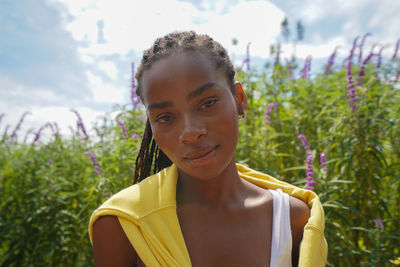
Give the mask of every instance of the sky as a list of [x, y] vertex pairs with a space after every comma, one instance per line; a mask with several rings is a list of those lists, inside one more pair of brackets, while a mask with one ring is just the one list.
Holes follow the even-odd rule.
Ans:
[[[290, 58], [293, 53], [292, 43], [287, 44], [281, 35], [280, 25], [284, 17], [288, 18], [292, 40], [295, 36], [295, 25], [300, 19], [305, 29], [304, 39], [296, 45], [296, 56], [300, 62], [312, 54], [314, 64], [322, 66], [336, 47], [340, 46], [339, 57], [345, 58], [351, 48], [354, 38], [368, 32], [372, 34], [366, 41], [365, 46], [367, 50], [375, 43], [387, 46], [382, 54], [389, 58], [393, 53], [395, 45], [400, 36], [400, 0], [305, 0], [301, 1], [289, 0], [252, 1], [248, 0], [95, 0], [0, 0], [0, 116], [5, 113], [0, 122], [0, 137], [8, 126], [8, 135], [12, 132], [24, 112], [30, 111], [21, 127], [21, 134], [32, 128], [37, 130], [47, 122], [57, 122], [63, 134], [68, 135], [70, 125], [76, 126], [76, 116], [70, 109], [78, 110], [88, 129], [102, 116], [109, 114], [118, 106], [130, 104], [131, 63], [139, 65], [143, 51], [151, 46], [155, 39], [173, 31], [190, 30], [210, 35], [227, 49], [232, 61], [239, 66], [244, 59], [248, 42], [252, 67], [256, 68], [274, 60], [269, 51], [270, 45], [282, 44], [282, 58]], [[233, 37], [238, 40], [237, 46], [232, 44]]]

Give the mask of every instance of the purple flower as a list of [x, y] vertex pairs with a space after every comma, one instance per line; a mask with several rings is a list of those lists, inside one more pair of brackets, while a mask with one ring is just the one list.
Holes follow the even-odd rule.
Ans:
[[[354, 104], [358, 100], [355, 94], [354, 93], [359, 90], [358, 89], [354, 89], [352, 74], [352, 61], [357, 43], [358, 37], [360, 36], [356, 37], [353, 43], [352, 50], [351, 48], [350, 54], [348, 58], [347, 65], [347, 71], [348, 95], [350, 98], [348, 101], [348, 102], [353, 110], [358, 108], [358, 106]], [[350, 92], [351, 90], [351, 94]]]
[[320, 154], [320, 163], [323, 168], [322, 167], [322, 171], [327, 172], [326, 164], [325, 153], [323, 152], [321, 153]]
[[301, 78], [304, 78], [305, 79], [309, 77], [309, 75], [311, 68], [311, 64], [312, 56], [310, 55], [306, 58], [305, 63], [305, 64], [302, 70], [302, 73]]
[[55, 130], [53, 126], [54, 125], [50, 123], [46, 123], [46, 127], [49, 127], [51, 130], [53, 134], [55, 134]]
[[378, 71], [381, 65], [382, 58], [382, 54], [383, 50], [388, 46], [382, 46], [377, 55], [378, 57], [377, 66], [376, 64], [376, 68]]
[[371, 54], [372, 54], [376, 46], [378, 46], [378, 43], [374, 43], [371, 48], [370, 53]]
[[314, 182], [311, 182], [307, 183], [307, 185], [305, 189], [310, 190], [314, 190], [315, 189], [313, 185], [317, 183]]
[[136, 87], [135, 76], [135, 69], [134, 62], [132, 62], [131, 65], [131, 90], [134, 91], [135, 91]]
[[53, 122], [53, 123], [55, 130], [55, 136], [60, 136], [59, 126], [58, 126], [57, 122]]
[[246, 50], [246, 60], [247, 70], [250, 70], [250, 43], [251, 45], [250, 41], [247, 45]]
[[70, 131], [72, 136], [76, 133], [75, 132], [72, 126], [70, 124], [68, 127]]
[[362, 82], [361, 81], [363, 76], [365, 76], [365, 69], [366, 65], [371, 59], [374, 55], [373, 50], [372, 50], [362, 63], [360, 67], [360, 71], [358, 72], [357, 83], [358, 86], [362, 86]]
[[246, 57], [243, 61], [241, 66], [240, 69], [243, 69], [243, 66], [246, 65], [248, 71], [249, 69], [250, 71], [250, 43], [251, 45], [250, 41], [247, 45], [246, 50]]
[[17, 131], [21, 128], [20, 127], [24, 120], [27, 115], [31, 114], [32, 113], [28, 111], [28, 112], [23, 113], [23, 114], [14, 130], [13, 131], [10, 137], [10, 143], [14, 143], [13, 142], [17, 135]]
[[337, 51], [339, 48], [339, 46], [337, 46], [334, 51], [330, 56], [328, 60], [328, 62], [325, 68], [324, 74], [327, 75], [332, 67], [333, 66], [335, 57], [336, 57]]
[[358, 63], [361, 63], [362, 57], [362, 52], [365, 41], [365, 40], [367, 37], [373, 35], [370, 33], [366, 33], [363, 37], [359, 46], [359, 52], [358, 59]]
[[98, 162], [95, 156], [92, 152], [88, 151], [84, 152], [84, 154], [89, 156], [91, 158], [95, 172], [94, 176], [95, 175], [96, 176], [100, 174], [101, 174], [100, 167]]
[[266, 108], [265, 113], [265, 124], [269, 125], [270, 123], [270, 113], [272, 108], [274, 108], [276, 112], [277, 108], [277, 105], [279, 105], [275, 102], [273, 103], [269, 103]]
[[293, 82], [294, 79], [293, 74], [293, 69], [292, 64], [286, 57], [285, 59], [286, 63], [288, 72], [289, 72], [290, 78]]
[[127, 130], [123, 121], [117, 119], [118, 124], [120, 125], [123, 132], [123, 135], [126, 137], [128, 135]]
[[278, 49], [276, 53], [276, 55], [274, 63], [274, 67], [279, 64], [279, 60], [281, 51]]
[[84, 125], [83, 121], [80, 115], [77, 110], [71, 109], [70, 111], [75, 113], [78, 119], [77, 122], [78, 134], [80, 129], [81, 130], [85, 137], [84, 139], [87, 140], [89, 139], [89, 137], [86, 131], [86, 129]]
[[396, 59], [400, 44], [400, 39], [399, 39], [396, 44], [395, 50], [393, 56], [392, 55], [392, 60], [395, 60]]
[[298, 136], [298, 140], [299, 138], [302, 142], [303, 146], [305, 149], [306, 150], [310, 150], [310, 147], [305, 136], [303, 134], [299, 134]]
[[35, 137], [32, 143], [33, 146], [36, 142], [38, 142], [39, 141], [41, 134], [42, 129], [43, 131], [43, 125], [35, 135]]
[[146, 120], [147, 118], [147, 116], [142, 114], [138, 114], [136, 117], [137, 119]]
[[381, 218], [377, 218], [375, 221], [376, 226], [379, 227], [383, 232], [384, 228], [383, 222]]
[[103, 135], [99, 129], [100, 128], [96, 127], [94, 128], [96, 133], [98, 137], [102, 138], [103, 136]]
[[48, 164], [53, 164], [54, 163], [54, 159], [53, 158], [49, 158], [48, 162], [50, 163]]
[[312, 166], [313, 156], [312, 158], [312, 153], [311, 151], [307, 151], [306, 156], [307, 154], [307, 161], [306, 178], [307, 182], [306, 187], [306, 189], [310, 190], [314, 190], [314, 186], [316, 183], [314, 179], [314, 175]]
[[310, 190], [314, 190], [314, 186], [316, 183], [314, 179], [314, 175], [312, 163], [313, 159], [312, 152], [310, 151], [310, 147], [305, 136], [303, 134], [299, 134], [298, 137], [302, 142], [304, 147], [306, 150], [307, 167], [306, 168], [306, 178], [307, 182], [306, 185], [306, 189]]
[[2, 141], [4, 141], [7, 136], [8, 131], [10, 127], [10, 126], [11, 125], [7, 124], [3, 133]]
[[347, 75], [351, 77], [352, 71], [351, 73], [352, 69], [352, 62], [354, 54], [355, 49], [357, 45], [357, 42], [359, 38], [359, 36], [354, 39], [352, 49], [350, 50], [350, 54], [347, 61]]
[[5, 115], [5, 113], [2, 113], [0, 116], [0, 124], [1, 126], [1, 122], [2, 120]]
[[133, 133], [131, 137], [132, 137], [133, 139], [140, 138], [140, 135], [139, 135], [135, 133]]
[[139, 96], [137, 95], [136, 90], [135, 73], [135, 69], [134, 64], [132, 61], [131, 67], [132, 71], [131, 84], [131, 100], [133, 107], [133, 109], [135, 109], [140, 105], [141, 101]]
[[26, 143], [27, 139], [29, 135], [29, 134], [33, 133], [33, 130], [35, 129], [31, 128], [27, 131], [27, 132], [24, 138], [23, 144], [24, 143]]
[[52, 125], [49, 123], [47, 123], [40, 128], [39, 129], [35, 136], [34, 141], [33, 139], [32, 145], [35, 145], [36, 142], [38, 142], [41, 136], [41, 132], [47, 127], [51, 128], [52, 129], [53, 129]]

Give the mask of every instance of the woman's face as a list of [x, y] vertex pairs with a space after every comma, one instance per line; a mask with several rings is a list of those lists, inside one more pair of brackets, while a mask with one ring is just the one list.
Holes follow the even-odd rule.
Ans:
[[246, 98], [239, 83], [234, 86], [236, 91], [232, 94], [225, 71], [221, 68], [217, 70], [215, 66], [207, 56], [198, 52], [185, 51], [156, 61], [151, 68], [143, 73], [142, 80], [142, 93], [154, 137], [159, 147], [184, 174], [203, 180], [210, 179], [222, 173], [228, 165], [234, 161], [234, 152], [236, 147], [238, 135], [238, 124], [237, 119], [238, 111], [246, 108]]

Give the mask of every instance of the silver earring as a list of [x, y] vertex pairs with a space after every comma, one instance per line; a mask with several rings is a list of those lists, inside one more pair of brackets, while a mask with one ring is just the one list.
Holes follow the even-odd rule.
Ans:
[[241, 119], [246, 119], [246, 115], [245, 112], [241, 106], [238, 107], [238, 111], [240, 118]]

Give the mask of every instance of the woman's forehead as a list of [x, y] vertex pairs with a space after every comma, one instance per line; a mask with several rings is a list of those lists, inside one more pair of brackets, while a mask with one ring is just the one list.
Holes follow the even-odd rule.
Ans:
[[154, 62], [152, 66], [147, 70], [143, 74], [143, 76], [148, 78], [149, 76], [152, 78], [155, 76], [162, 76], [171, 74], [171, 73], [189, 69], [194, 70], [202, 68], [202, 69], [215, 70], [215, 65], [212, 61], [209, 56], [204, 53], [196, 51], [182, 51], [164, 57]]
[[193, 86], [197, 85], [198, 83], [213, 82], [221, 78], [225, 78], [224, 73], [216, 69], [215, 65], [210, 58], [202, 53], [182, 52], [182, 53], [171, 55], [161, 59], [155, 62], [150, 69], [146, 70], [143, 74], [142, 81], [141, 80], [144, 99], [147, 93], [148, 94], [150, 89], [184, 84], [189, 86], [193, 84]]

